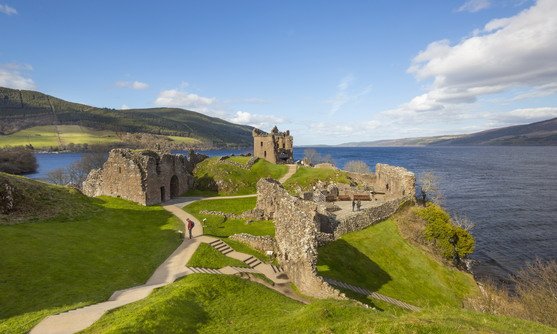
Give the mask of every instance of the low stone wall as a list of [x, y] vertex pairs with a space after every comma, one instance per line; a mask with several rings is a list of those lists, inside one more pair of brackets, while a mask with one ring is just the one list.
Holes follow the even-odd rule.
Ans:
[[350, 232], [361, 230], [369, 226], [377, 223], [389, 217], [396, 212], [403, 203], [409, 201], [413, 200], [413, 198], [408, 197], [404, 198], [400, 198], [389, 201], [379, 206], [367, 208], [341, 219], [334, 232], [335, 239], [339, 238], [343, 235]]
[[415, 195], [415, 174], [401, 167], [378, 163], [376, 166], [376, 170], [375, 175], [377, 176], [375, 190], [385, 192], [387, 198], [399, 198], [408, 196], [413, 198]]
[[235, 234], [228, 237], [233, 240], [239, 241], [246, 244], [251, 247], [259, 251], [264, 253], [268, 251], [272, 251], [276, 253], [277, 251], [277, 247], [275, 239], [271, 236], [255, 236], [250, 234], [244, 233], [239, 234]]
[[302, 293], [318, 298], [324, 298], [347, 299], [344, 295], [324, 281], [317, 273], [316, 267], [319, 230], [319, 218], [316, 204], [290, 195], [277, 181], [270, 179], [262, 179], [257, 183], [258, 195], [257, 208], [263, 210], [268, 216], [273, 215], [275, 226], [275, 238], [278, 250], [278, 259], [293, 283], [299, 288]]

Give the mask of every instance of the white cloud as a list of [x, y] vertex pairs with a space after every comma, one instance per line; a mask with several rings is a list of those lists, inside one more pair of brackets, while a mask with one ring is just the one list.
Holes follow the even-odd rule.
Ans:
[[498, 113], [490, 116], [490, 118], [503, 124], [510, 124], [529, 123], [536, 122], [548, 119], [557, 117], [557, 107], [541, 107], [539, 108], [528, 108], [516, 109], [509, 112], [502, 113]]
[[457, 9], [458, 12], [462, 12], [464, 11], [468, 12], [473, 13], [489, 8], [493, 4], [488, 0], [467, 0], [462, 6]]
[[149, 86], [147, 83], [146, 83], [138, 81], [118, 81], [117, 83], [116, 81], [116, 86], [120, 88], [128, 88], [136, 90], [144, 90], [150, 87]]
[[371, 85], [365, 87], [362, 91], [355, 93], [351, 93], [350, 89], [355, 79], [353, 75], [349, 74], [341, 79], [339, 83], [336, 88], [336, 93], [334, 97], [326, 101], [327, 103], [331, 105], [329, 112], [329, 115], [333, 115], [340, 110], [347, 104], [355, 102], [363, 96], [367, 94], [371, 91]]
[[18, 14], [17, 10], [14, 8], [7, 5], [1, 4], [0, 5], [0, 13], [2, 13], [8, 15], [13, 15]]
[[253, 114], [248, 112], [238, 111], [232, 118], [228, 118], [230, 122], [244, 125], [249, 125], [258, 128], [262, 128], [262, 129], [270, 127], [272, 125], [280, 124], [284, 122], [284, 119], [271, 115]]
[[0, 86], [9, 88], [18, 89], [23, 89], [32, 90], [36, 88], [34, 81], [23, 73], [23, 72], [32, 70], [31, 65], [23, 64], [8, 63], [10, 64], [0, 64]]
[[482, 30], [475, 35], [467, 38], [452, 46], [448, 40], [442, 40], [431, 43], [414, 58], [408, 72], [414, 74], [418, 80], [432, 79], [432, 85], [427, 92], [387, 113], [402, 114], [443, 110], [459, 111], [458, 105], [475, 103], [480, 96], [505, 92], [515, 88], [527, 88], [546, 96], [555, 93], [554, 84], [557, 80], [557, 6], [557, 0], [539, 0], [535, 5], [512, 17], [493, 20], [487, 23]]
[[193, 93], [189, 93], [184, 91], [180, 91], [175, 89], [161, 91], [154, 103], [159, 106], [169, 107], [186, 108], [184, 109], [195, 108], [193, 109], [201, 108], [201, 111], [205, 110], [205, 108], [215, 103], [216, 99], [214, 98], [204, 97]]
[[125, 104], [124, 104], [119, 108], [122, 110], [127, 110], [131, 108], [127, 105]]

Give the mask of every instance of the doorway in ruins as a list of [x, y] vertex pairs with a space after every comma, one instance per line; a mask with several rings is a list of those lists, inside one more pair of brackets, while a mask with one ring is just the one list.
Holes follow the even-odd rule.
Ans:
[[165, 193], [165, 187], [163, 186], [161, 187], [160, 188], [161, 198], [161, 202], [164, 202], [166, 198]]
[[180, 195], [179, 190], [179, 181], [176, 175], [173, 175], [170, 181], [170, 198], [174, 198], [179, 196]]

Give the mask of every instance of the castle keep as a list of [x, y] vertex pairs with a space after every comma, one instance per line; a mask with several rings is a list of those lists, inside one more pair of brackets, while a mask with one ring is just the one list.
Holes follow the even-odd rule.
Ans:
[[103, 195], [123, 198], [144, 205], [151, 205], [160, 203], [180, 195], [192, 188], [194, 179], [192, 173], [194, 164], [200, 161], [200, 156], [193, 154], [188, 161], [183, 155], [161, 154], [147, 150], [114, 149], [110, 151], [108, 159], [101, 169], [92, 170], [83, 184], [83, 193], [89, 196], [99, 196]]
[[270, 134], [255, 128], [252, 132], [254, 142], [254, 157], [262, 158], [272, 163], [293, 163], [293, 138], [288, 130], [285, 132], [280, 132], [275, 125]]

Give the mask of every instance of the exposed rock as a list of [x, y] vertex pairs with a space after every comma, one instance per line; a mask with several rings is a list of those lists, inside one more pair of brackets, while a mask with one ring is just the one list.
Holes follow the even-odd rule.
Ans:
[[277, 247], [275, 239], [271, 236], [255, 236], [250, 234], [243, 233], [239, 234], [230, 235], [230, 239], [239, 241], [246, 244], [251, 247], [261, 252], [265, 253], [269, 251], [277, 252]]
[[15, 187], [6, 179], [5, 179], [0, 176], [0, 213], [4, 214], [8, 214], [16, 210], [18, 201], [20, 197], [20, 195]]

